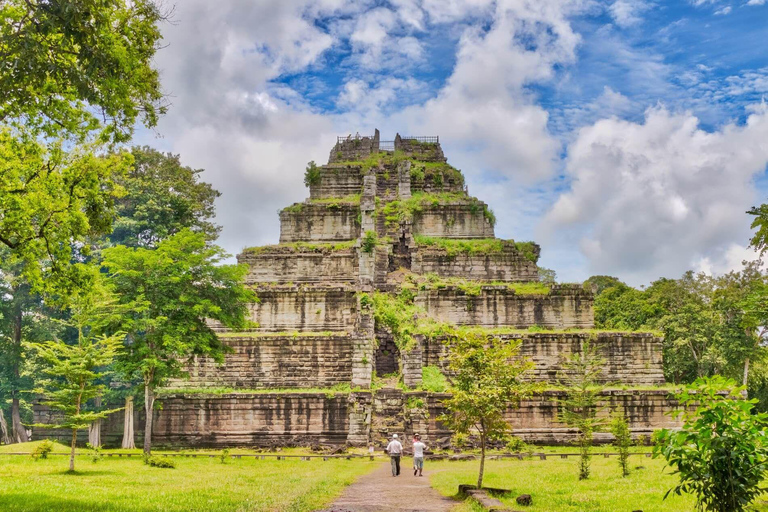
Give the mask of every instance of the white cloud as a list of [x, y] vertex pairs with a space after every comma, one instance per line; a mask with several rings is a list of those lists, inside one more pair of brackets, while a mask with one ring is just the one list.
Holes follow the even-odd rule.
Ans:
[[732, 271], [740, 271], [743, 267], [743, 262], [748, 261], [754, 261], [759, 259], [759, 253], [749, 247], [733, 243], [723, 250], [718, 250], [718, 257], [703, 257], [693, 264], [693, 269], [698, 272], [703, 272], [710, 275], [722, 275]]
[[766, 2], [766, 0], [750, 0], [744, 5], [753, 6], [760, 6], [765, 4]]
[[641, 0], [616, 0], [609, 6], [609, 12], [613, 19], [619, 26], [626, 27], [638, 24], [642, 21], [641, 14], [652, 7], [648, 2]]
[[690, 114], [674, 114], [662, 107], [649, 109], [642, 124], [615, 119], [605, 119], [583, 129], [568, 150], [566, 169], [572, 182], [571, 190], [560, 197], [545, 219], [546, 228], [555, 232], [577, 229], [580, 234], [579, 247], [588, 260], [591, 272], [618, 274], [635, 283], [647, 282], [659, 276], [677, 276], [692, 266], [706, 262], [712, 269], [727, 266], [730, 256], [722, 249], [746, 242], [749, 235], [749, 220], [744, 212], [756, 201], [753, 177], [764, 172], [768, 163], [768, 105], [757, 105], [745, 125], [728, 124], [712, 134], [699, 129], [697, 118]]
[[715, 11], [713, 15], [728, 15], [732, 11], [732, 7], [730, 6], [726, 6], [722, 8]]

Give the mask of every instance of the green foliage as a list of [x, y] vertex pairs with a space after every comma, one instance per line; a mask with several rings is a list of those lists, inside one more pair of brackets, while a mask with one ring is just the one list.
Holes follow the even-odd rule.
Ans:
[[563, 423], [578, 430], [578, 437], [577, 441], [580, 451], [579, 480], [590, 478], [590, 452], [593, 441], [593, 434], [602, 429], [604, 421], [598, 415], [600, 409], [599, 404], [599, 388], [596, 384], [605, 361], [598, 357], [595, 347], [589, 340], [582, 340], [580, 351], [571, 355], [563, 365], [563, 371], [561, 375], [561, 381], [567, 390], [566, 398], [559, 402], [559, 420]]
[[508, 436], [505, 446], [509, 452], [518, 453], [527, 451], [529, 448], [526, 442], [519, 437], [515, 436]]
[[441, 393], [449, 391], [449, 382], [439, 367], [435, 366], [422, 366], [422, 380], [421, 389], [428, 392]]
[[341, 197], [334, 197], [310, 199], [311, 204], [324, 204], [329, 205], [334, 204], [338, 207], [342, 204], [359, 204], [361, 200], [361, 194], [351, 194]]
[[72, 431], [70, 462], [70, 471], [74, 471], [74, 455], [77, 431], [86, 428], [96, 420], [103, 419], [114, 410], [105, 411], [87, 410], [86, 403], [104, 392], [105, 386], [97, 381], [107, 373], [106, 369], [111, 365], [122, 349], [122, 335], [118, 333], [111, 336], [101, 334], [106, 324], [125, 311], [115, 305], [110, 289], [97, 278], [92, 288], [86, 289], [71, 299], [71, 324], [77, 331], [77, 341], [72, 346], [59, 339], [36, 344], [34, 349], [41, 366], [42, 373], [46, 378], [40, 380], [37, 393], [43, 396], [40, 403], [60, 413], [57, 423], [36, 425], [45, 428], [67, 429]]
[[275, 245], [271, 245], [247, 248], [243, 249], [243, 254], [253, 254], [255, 255], [274, 252], [292, 252], [301, 253], [332, 252], [349, 250], [355, 247], [356, 240], [349, 240], [351, 241], [318, 243], [298, 242]]
[[117, 216], [112, 233], [108, 236], [110, 245], [152, 247], [160, 241], [186, 228], [206, 234], [209, 240], [215, 239], [221, 229], [212, 222], [214, 215], [214, 202], [221, 194], [199, 178], [204, 169], [194, 169], [181, 165], [179, 155], [163, 153], [146, 146], [136, 147], [131, 150], [133, 161], [126, 174], [116, 178], [116, 182], [125, 189], [125, 194], [116, 201]]
[[623, 477], [629, 476], [629, 451], [632, 444], [632, 440], [628, 420], [624, 414], [616, 414], [612, 419], [610, 423], [610, 431], [614, 437], [614, 445], [619, 455], [618, 461]]
[[143, 459], [144, 464], [154, 467], [161, 468], [175, 469], [177, 467], [175, 461], [165, 457], [162, 457], [145, 455]]
[[53, 2], [34, 0], [6, 0], [0, 4], [0, 53], [3, 57], [3, 65], [0, 69], [0, 89], [3, 93], [0, 103], [0, 122], [17, 128], [24, 127], [34, 138], [47, 139], [70, 138], [81, 142], [89, 134], [96, 134], [105, 140], [124, 142], [130, 139], [139, 115], [147, 127], [155, 126], [159, 115], [164, 112], [158, 72], [151, 66], [161, 38], [158, 24], [163, 17], [156, 2], [148, 0], [117, 0], [106, 2], [91, 0], [64, 0]]
[[498, 338], [476, 333], [469, 333], [455, 338], [449, 352], [449, 367], [453, 375], [452, 380], [453, 384], [451, 397], [442, 401], [448, 412], [440, 419], [446, 426], [457, 433], [464, 434], [475, 432], [479, 435], [481, 444], [481, 460], [478, 478], [478, 487], [482, 487], [486, 443], [489, 438], [496, 438], [505, 435], [509, 427], [503, 415], [509, 407], [516, 407], [519, 402], [532, 394], [534, 386], [525, 376], [534, 365], [527, 359], [519, 356], [520, 341], [504, 342]]
[[247, 265], [226, 265], [220, 263], [229, 256], [220, 248], [207, 242], [205, 235], [186, 229], [158, 243], [155, 249], [116, 247], [103, 250], [103, 265], [120, 298], [121, 304], [127, 306], [129, 313], [122, 315], [116, 326], [128, 333], [129, 349], [121, 360], [120, 370], [127, 376], [141, 375], [145, 390], [145, 407], [148, 412], [145, 439], [145, 452], [150, 450], [152, 409], [154, 404], [154, 390], [168, 378], [182, 375], [184, 362], [194, 354], [205, 355], [217, 361], [223, 360], [224, 346], [208, 324], [208, 319], [216, 320], [231, 328], [247, 328], [249, 324], [246, 319], [248, 304], [255, 300], [255, 295], [243, 285], [247, 269]]
[[228, 462], [230, 451], [229, 449], [225, 449], [220, 453], [219, 458], [221, 464], [225, 464]]
[[377, 232], [370, 230], [365, 232], [361, 242], [361, 247], [362, 251], [369, 254], [373, 252], [378, 242]]
[[[525, 259], [534, 263], [538, 262], [538, 253], [535, 242], [516, 242], [515, 244], [516, 248]], [[495, 222], [491, 224], [495, 224]]]
[[654, 282], [646, 290], [638, 290], [621, 283], [604, 288], [595, 301], [595, 324], [601, 328], [631, 330], [640, 328], [659, 330], [664, 334], [664, 369], [667, 380], [678, 383], [692, 382], [699, 377], [719, 374], [749, 384], [750, 392], [760, 394], [767, 384], [764, 363], [767, 349], [762, 342], [765, 332], [759, 327], [761, 323], [759, 303], [767, 282], [759, 263], [749, 263], [739, 272], [732, 272], [716, 277], [688, 272], [679, 279], [661, 279]]
[[319, 169], [314, 161], [310, 161], [307, 166], [305, 170], [304, 177], [304, 183], [306, 187], [315, 186], [319, 184], [321, 180], [322, 176], [321, 170]]
[[54, 447], [54, 443], [50, 440], [46, 439], [36, 446], [35, 450], [31, 453], [31, 457], [35, 460], [42, 459], [47, 459], [49, 453], [51, 453]]
[[385, 217], [386, 224], [389, 226], [396, 225], [403, 222], [411, 221], [415, 218], [427, 207], [456, 202], [477, 201], [475, 198], [468, 198], [465, 194], [452, 192], [429, 193], [417, 192], [407, 199], [400, 199], [393, 201], [387, 203], [382, 210]]
[[281, 212], [292, 213], [299, 213], [303, 210], [304, 204], [305, 203], [298, 202], [283, 208]]
[[439, 248], [445, 251], [448, 257], [454, 257], [460, 254], [494, 254], [503, 252], [504, 248], [504, 240], [494, 238], [482, 239], [455, 239], [432, 237], [421, 235], [415, 235], [414, 238], [417, 245], [422, 246]]
[[19, 135], [0, 127], [0, 213], [0, 245], [9, 249], [11, 258], [23, 265], [23, 276], [36, 289], [52, 291], [53, 284], [62, 284], [65, 290], [55, 290], [65, 295], [80, 278], [71, 262], [73, 258], [73, 246], [77, 246], [80, 257], [88, 255], [91, 245], [84, 242], [90, 237], [102, 235], [110, 229], [116, 200], [123, 192], [113, 179], [126, 171], [132, 160], [131, 156], [124, 152], [97, 157], [93, 154], [98, 148], [93, 145], [83, 145], [69, 151], [63, 150], [61, 144], [51, 144], [48, 148], [32, 137]]
[[540, 282], [550, 285], [556, 284], [556, 271], [554, 270], [542, 267], [537, 267]]
[[662, 430], [657, 434], [654, 455], [663, 457], [680, 477], [679, 484], [666, 493], [689, 493], [695, 496], [700, 510], [712, 512], [739, 512], [751, 509], [750, 504], [765, 490], [760, 487], [768, 467], [768, 444], [765, 433], [768, 426], [768, 415], [754, 412], [755, 400], [746, 400], [740, 394], [743, 388], [736, 388], [734, 382], [718, 377], [699, 379], [677, 396], [683, 409], [679, 413], [683, 419], [683, 427], [678, 431]]
[[588, 288], [595, 287], [595, 296], [599, 296], [604, 291], [609, 288], [622, 285], [623, 284], [618, 278], [610, 276], [599, 275], [589, 277], [584, 283], [584, 286]]
[[376, 327], [386, 329], [392, 333], [395, 343], [402, 352], [409, 352], [416, 344], [413, 335], [416, 331], [417, 319], [425, 314], [423, 310], [413, 304], [414, 294], [405, 288], [396, 295], [377, 291], [372, 294], [374, 319]]
[[519, 295], [548, 295], [551, 290], [550, 285], [540, 282], [514, 282], [496, 281], [488, 282], [478, 281], [455, 277], [441, 277], [433, 273], [425, 274], [407, 274], [407, 282], [419, 290], [427, 290], [442, 289], [448, 287], [454, 287], [458, 289], [468, 296], [478, 296], [481, 294], [483, 287], [492, 286], [497, 286], [504, 287], [514, 292]]
[[88, 449], [91, 460], [94, 464], [100, 461], [102, 457], [101, 451], [101, 447], [97, 446], [94, 446], [87, 442], [86, 447]]
[[368, 293], [360, 293], [359, 296], [361, 309], [366, 310], [370, 310], [374, 305], [374, 301]]

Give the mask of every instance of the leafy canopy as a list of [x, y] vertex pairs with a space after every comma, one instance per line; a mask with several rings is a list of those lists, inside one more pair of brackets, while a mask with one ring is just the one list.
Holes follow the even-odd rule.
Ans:
[[741, 394], [742, 388], [735, 387], [735, 383], [718, 376], [697, 380], [677, 396], [682, 409], [677, 412], [684, 419], [681, 431], [662, 430], [657, 435], [654, 456], [663, 456], [680, 478], [680, 483], [666, 493], [690, 493], [696, 497], [699, 509], [710, 512], [740, 512], [749, 509], [750, 504], [765, 490], [761, 486], [765, 473], [768, 469], [768, 414], [754, 412], [755, 400], [745, 400]]
[[246, 319], [247, 305], [257, 300], [254, 294], [243, 286], [243, 280], [248, 268], [244, 265], [226, 265], [220, 264], [228, 255], [219, 247], [207, 243], [205, 234], [185, 229], [161, 242], [153, 249], [118, 246], [103, 250], [103, 264], [123, 304], [130, 310], [119, 319], [118, 327], [128, 333], [130, 345], [122, 366], [126, 373], [138, 372], [144, 377], [145, 383], [153, 387], [159, 385], [167, 378], [181, 375], [184, 363], [193, 355], [206, 355], [220, 361], [223, 357], [224, 349], [219, 339], [206, 320], [211, 319], [233, 328], [245, 328], [248, 324]]
[[33, 134], [54, 139], [62, 138], [81, 141], [89, 134], [97, 133], [101, 139], [122, 142], [130, 139], [139, 116], [148, 127], [155, 126], [159, 115], [164, 112], [158, 72], [151, 65], [161, 37], [157, 24], [163, 17], [155, 2], [147, 0], [5, 0], [0, 3], [0, 82], [0, 124], [21, 128]]

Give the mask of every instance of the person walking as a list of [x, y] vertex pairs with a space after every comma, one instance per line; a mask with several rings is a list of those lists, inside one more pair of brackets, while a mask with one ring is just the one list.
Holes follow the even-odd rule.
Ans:
[[388, 445], [386, 451], [389, 455], [391, 459], [392, 476], [395, 477], [400, 475], [400, 459], [402, 454], [403, 448], [401, 444], [398, 439], [398, 435], [393, 433], [392, 439]]
[[418, 471], [418, 476], [423, 476], [424, 452], [427, 448], [425, 444], [421, 441], [421, 437], [418, 433], [414, 437], [413, 447], [414, 467], [414, 476], [416, 476]]

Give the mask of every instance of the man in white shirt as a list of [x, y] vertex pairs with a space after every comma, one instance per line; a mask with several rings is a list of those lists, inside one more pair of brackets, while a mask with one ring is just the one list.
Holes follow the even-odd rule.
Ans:
[[398, 439], [398, 435], [393, 433], [392, 439], [388, 445], [386, 451], [390, 456], [391, 460], [392, 472], [392, 476], [395, 477], [400, 475], [400, 458], [402, 454], [403, 449], [401, 444]]
[[423, 470], [424, 456], [424, 452], [427, 448], [425, 444], [421, 442], [421, 436], [415, 433], [413, 446], [414, 468], [414, 476], [416, 476], [418, 471], [418, 476], [423, 476], [422, 472]]

